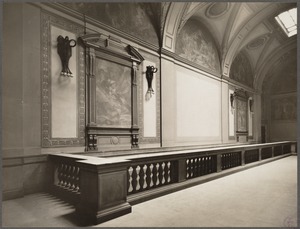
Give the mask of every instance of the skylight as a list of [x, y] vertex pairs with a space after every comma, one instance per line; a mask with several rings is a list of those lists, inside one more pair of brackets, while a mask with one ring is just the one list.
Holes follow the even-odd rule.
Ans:
[[297, 10], [298, 9], [294, 8], [293, 9], [286, 11], [282, 13], [275, 17], [275, 18], [284, 31], [287, 35], [289, 37], [293, 36], [293, 35], [297, 34]]

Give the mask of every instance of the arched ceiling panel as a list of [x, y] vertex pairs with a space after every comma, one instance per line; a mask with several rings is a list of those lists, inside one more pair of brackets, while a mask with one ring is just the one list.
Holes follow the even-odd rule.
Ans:
[[275, 75], [271, 71], [277, 72], [276, 68], [280, 66], [291, 57], [289, 55], [295, 51], [292, 51], [297, 49], [296, 37], [293, 37], [286, 43], [278, 48], [274, 50], [269, 54], [258, 68], [257, 68], [254, 81], [254, 87], [261, 92], [263, 83], [264, 82], [269, 78], [271, 78]]
[[235, 17], [234, 22], [231, 29], [228, 41], [229, 44], [231, 42], [234, 36], [235, 35], [236, 35], [243, 25], [253, 16], [253, 12], [246, 4], [242, 4], [240, 7], [238, 12], [236, 16]]
[[198, 20], [202, 22], [210, 31], [214, 38], [217, 43], [218, 47], [222, 47], [223, 36], [227, 27], [227, 24], [230, 17], [232, 8], [232, 4], [228, 2], [229, 3], [224, 3], [218, 2], [220, 3], [215, 3], [207, 4], [196, 12], [193, 16], [194, 17], [198, 18]]
[[265, 34], [258, 37], [249, 42], [244, 49], [247, 52], [251, 59], [252, 65], [253, 67], [254, 65], [254, 70], [261, 55], [267, 45], [268, 42], [270, 38], [270, 34]]
[[160, 36], [158, 28], [159, 24], [155, 22], [155, 18], [160, 18], [160, 7], [155, 7], [158, 3], [152, 4], [154, 3], [105, 3], [87, 2], [85, 3], [60, 3], [66, 6], [83, 14], [101, 22], [107, 25], [115, 28], [153, 44], [158, 45]]
[[275, 36], [273, 36], [269, 38], [268, 42], [264, 47], [258, 59], [257, 58], [257, 63], [255, 69], [258, 69], [260, 65], [265, 62], [265, 59], [275, 50], [280, 47], [281, 44]]
[[269, 68], [263, 83], [263, 90], [268, 93], [273, 94], [277, 94], [288, 93], [297, 91], [297, 51], [295, 47], [294, 49], [292, 49], [286, 53], [280, 58], [271, 64], [270, 68]]
[[243, 42], [241, 44], [240, 49], [244, 48], [247, 45], [251, 42], [255, 40], [257, 38], [261, 37], [270, 33], [271, 31], [271, 30], [267, 28], [264, 24], [265, 23], [262, 23], [258, 25], [248, 34], [248, 36], [244, 38]]
[[186, 22], [184, 27], [181, 30], [177, 37], [176, 47], [175, 52], [180, 56], [188, 60], [204, 67], [213, 71], [220, 73], [220, 63], [218, 51], [216, 46], [214, 40], [207, 29], [195, 18], [191, 18]]
[[231, 66], [230, 73], [230, 78], [249, 87], [253, 88], [253, 71], [251, 63], [248, 56], [245, 52], [240, 52], [235, 58]]
[[[226, 53], [222, 65], [223, 75], [228, 76], [230, 71], [230, 66], [232, 63], [233, 59], [245, 44], [245, 39], [249, 39], [248, 37], [252, 34], [257, 34], [252, 31], [255, 31], [257, 26], [260, 26], [266, 20], [271, 17], [275, 17], [279, 13], [295, 5], [295, 3], [270, 3], [261, 6], [263, 7], [256, 7], [261, 10], [254, 12], [250, 19], [238, 29], [238, 33], [234, 36], [233, 36], [232, 40], [229, 45], [228, 50], [226, 48]], [[260, 4], [258, 3], [250, 3], [253, 4]], [[250, 4], [248, 3], [242, 3], [245, 4]]]

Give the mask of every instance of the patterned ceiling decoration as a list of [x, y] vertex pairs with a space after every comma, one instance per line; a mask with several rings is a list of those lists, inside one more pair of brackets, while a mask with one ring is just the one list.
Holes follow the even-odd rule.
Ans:
[[265, 34], [265, 35], [259, 37], [254, 39], [254, 40], [248, 43], [247, 48], [250, 50], [256, 49], [264, 45], [270, 37], [270, 35], [269, 34]]
[[207, 8], [206, 12], [206, 16], [210, 18], [215, 18], [219, 17], [223, 15], [228, 11], [230, 7], [230, 3], [228, 2], [219, 2], [217, 3], [213, 3]]

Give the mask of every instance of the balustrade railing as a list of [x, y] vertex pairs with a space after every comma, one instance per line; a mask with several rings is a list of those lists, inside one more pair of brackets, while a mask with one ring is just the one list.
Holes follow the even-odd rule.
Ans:
[[222, 170], [223, 170], [239, 166], [241, 165], [241, 152], [231, 152], [229, 153], [225, 153], [221, 154], [221, 162], [222, 160], [221, 166]]
[[252, 150], [246, 150], [245, 153], [245, 164], [251, 163], [254, 162], [259, 161], [259, 151], [258, 149], [254, 149]]
[[291, 146], [289, 144], [285, 144], [284, 146], [283, 144], [283, 152], [281, 153], [286, 154], [287, 154], [291, 152]]
[[216, 155], [213, 155], [209, 156], [195, 157], [186, 159], [186, 178], [189, 179], [205, 175], [216, 172], [217, 170], [217, 157]]
[[146, 163], [134, 164], [128, 167], [128, 172], [128, 194], [131, 194], [151, 189], [165, 185], [170, 184], [174, 182], [174, 175], [172, 174], [174, 167], [174, 161], [159, 161], [161, 162]]
[[280, 145], [278, 146], [274, 146], [274, 156], [278, 156], [282, 154], [282, 146]]
[[73, 157], [69, 155], [67, 156], [61, 156], [57, 157], [54, 155], [50, 155], [52, 164], [53, 175], [54, 175], [52, 179], [53, 185], [51, 186], [50, 187], [53, 192], [59, 196], [60, 196], [67, 199], [72, 202], [75, 202], [79, 200], [77, 199], [80, 194], [80, 168], [76, 163], [76, 161], [80, 160], [80, 158]]
[[269, 158], [273, 157], [272, 156], [272, 147], [268, 147], [266, 148], [262, 148], [261, 151], [261, 159], [263, 160]]
[[[112, 201], [116, 198], [115, 204], [117, 205], [129, 198], [144, 198], [148, 195], [159, 196], [163, 191], [170, 190], [174, 187], [185, 187], [184, 184], [196, 184], [198, 178], [209, 174], [216, 173], [236, 167], [242, 166], [263, 160], [271, 160], [274, 156], [279, 158], [287, 156], [296, 148], [296, 142], [282, 142], [280, 143], [273, 143], [227, 147], [219, 147], [207, 149], [197, 149], [176, 151], [160, 153], [152, 153], [141, 155], [131, 155], [120, 157], [110, 157], [102, 158], [75, 154], [49, 155], [53, 172], [53, 178], [51, 182], [51, 186], [60, 193], [65, 193], [61, 197], [66, 198], [72, 196], [72, 200], [80, 200], [82, 205], [88, 204], [92, 208], [100, 208], [100, 210], [105, 212], [103, 216], [98, 212], [96, 216], [106, 221], [106, 210], [100, 206], [95, 206], [98, 202], [96, 193], [101, 196], [99, 200], [106, 206], [113, 206], [104, 201]], [[130, 209], [122, 203], [121, 210], [128, 213]], [[81, 212], [85, 212], [87, 207], [83, 206]]]

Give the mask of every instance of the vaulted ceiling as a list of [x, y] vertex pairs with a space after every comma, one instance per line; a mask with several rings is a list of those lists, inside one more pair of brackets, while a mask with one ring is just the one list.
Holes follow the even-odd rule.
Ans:
[[275, 16], [284, 11], [297, 7], [297, 3], [261, 2], [158, 2], [154, 3], [64, 3], [67, 7], [72, 8], [84, 14], [94, 18], [134, 36], [146, 39], [151, 43], [171, 52], [175, 52], [176, 40], [184, 27], [190, 21], [196, 21], [203, 26], [209, 31], [211, 37], [214, 41], [219, 57], [220, 71], [220, 75], [230, 77], [233, 62], [242, 63], [236, 59], [242, 60], [246, 58], [251, 69], [252, 79], [251, 87], [257, 90], [261, 90], [265, 80], [269, 80], [273, 66], [279, 63], [280, 59], [296, 53], [292, 51], [296, 49], [297, 39], [297, 35], [289, 38], [282, 30], [275, 20]]
[[[175, 13], [179, 14], [179, 21], [177, 24], [177, 34], [182, 29], [188, 20], [195, 19], [204, 24], [214, 38], [219, 51], [221, 66], [223, 75], [228, 76], [230, 75], [231, 66], [235, 58], [242, 53], [243, 55], [247, 56], [252, 68], [254, 82], [253, 83], [256, 89], [261, 90], [265, 77], [279, 60], [296, 48], [297, 41], [296, 36], [289, 37], [285, 34], [274, 18], [280, 13], [295, 7], [296, 3], [257, 2], [201, 2], [190, 2], [182, 4]], [[168, 14], [166, 20], [171, 17]]]

